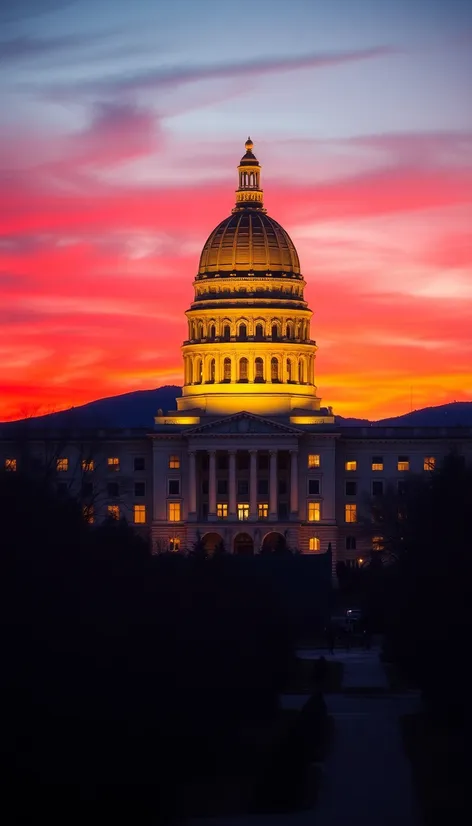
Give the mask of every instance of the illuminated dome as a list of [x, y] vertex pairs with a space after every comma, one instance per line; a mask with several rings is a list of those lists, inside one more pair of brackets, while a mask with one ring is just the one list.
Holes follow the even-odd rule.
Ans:
[[294, 245], [288, 234], [280, 225], [261, 210], [251, 208], [237, 211], [221, 222], [211, 234], [203, 248], [199, 266], [199, 274], [208, 273], [251, 270], [293, 273], [300, 273], [299, 259]]

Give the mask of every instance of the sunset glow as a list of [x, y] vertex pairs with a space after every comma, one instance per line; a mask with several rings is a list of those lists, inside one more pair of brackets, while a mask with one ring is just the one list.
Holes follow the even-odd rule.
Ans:
[[[173, 4], [82, 0], [62, 4], [46, 0], [23, 0], [17, 11], [0, 12], [3, 126], [0, 131], [0, 285], [2, 317], [0, 328], [0, 421], [51, 411], [125, 392], [184, 382], [181, 343], [187, 336], [186, 312], [202, 246], [215, 225], [232, 211], [237, 168], [245, 138], [251, 133], [261, 162], [265, 207], [294, 239], [307, 285], [305, 297], [314, 312], [310, 333], [317, 342], [316, 377], [319, 396], [339, 414], [375, 419], [430, 405], [472, 398], [472, 114], [469, 95], [472, 72], [472, 12], [464, 2], [382, 0], [382, 13], [374, 0], [269, 0], [229, 2], [213, 0], [174, 0]], [[249, 22], [258, 46], [240, 27]]]

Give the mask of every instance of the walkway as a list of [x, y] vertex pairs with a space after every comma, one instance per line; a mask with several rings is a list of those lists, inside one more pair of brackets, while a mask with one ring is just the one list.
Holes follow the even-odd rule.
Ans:
[[[333, 656], [321, 651], [302, 651], [299, 655], [311, 659], [321, 655], [344, 662], [343, 687], [350, 693], [325, 695], [328, 710], [335, 720], [335, 737], [329, 754], [323, 765], [323, 779], [317, 804], [313, 810], [278, 815], [250, 816], [191, 820], [192, 825], [208, 826], [417, 826], [409, 764], [402, 750], [398, 721], [399, 716], [415, 710], [418, 702], [416, 694], [396, 695], [390, 694], [377, 649], [366, 651], [336, 652]], [[284, 707], [298, 707], [305, 699], [291, 694], [283, 700]]]

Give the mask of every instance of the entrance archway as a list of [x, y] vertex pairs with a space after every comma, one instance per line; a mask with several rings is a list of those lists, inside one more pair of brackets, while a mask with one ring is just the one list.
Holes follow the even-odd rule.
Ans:
[[240, 533], [235, 537], [234, 542], [234, 554], [241, 555], [254, 555], [254, 543], [252, 538], [249, 534], [245, 533]]
[[262, 544], [262, 553], [284, 553], [287, 549], [287, 544], [284, 535], [278, 532], [273, 531], [265, 535]]
[[202, 540], [206, 553], [212, 554], [216, 551], [214, 550], [223, 543], [223, 539], [221, 535], [216, 532], [210, 532], [203, 535]]

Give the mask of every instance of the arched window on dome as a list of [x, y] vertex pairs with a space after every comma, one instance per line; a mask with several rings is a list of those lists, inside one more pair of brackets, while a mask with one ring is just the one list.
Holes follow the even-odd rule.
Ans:
[[209, 332], [209, 337], [211, 341], [215, 341], [214, 340], [216, 337], [216, 327], [213, 323], [210, 327]]
[[242, 323], [241, 323], [238, 329], [238, 339], [239, 341], [243, 341], [247, 340], [247, 328], [246, 324]]
[[279, 382], [279, 362], [277, 358], [276, 357], [272, 357], [271, 362], [271, 381], [274, 382]]
[[288, 382], [292, 382], [293, 380], [293, 370], [292, 361], [291, 359], [287, 359], [287, 378]]
[[223, 381], [226, 382], [230, 382], [231, 380], [231, 360], [230, 358], [226, 358], [224, 359], [223, 368]]
[[298, 376], [299, 383], [304, 383], [304, 363], [302, 359], [300, 359], [299, 362], [299, 378]]
[[231, 330], [230, 325], [226, 324], [223, 329], [223, 340], [226, 341], [230, 341], [231, 334]]
[[199, 323], [198, 328], [198, 333], [197, 338], [201, 340], [202, 338], [203, 340], [203, 324], [201, 323]]
[[216, 367], [215, 359], [211, 359], [209, 365], [209, 381], [210, 383], [214, 383], [215, 381]]
[[272, 339], [273, 341], [278, 340], [279, 336], [278, 324], [273, 324], [272, 327]]
[[259, 382], [259, 383], [264, 381], [264, 362], [262, 358], [259, 357], [255, 359], [255, 382]]
[[293, 323], [290, 321], [288, 321], [286, 327], [286, 336], [288, 339], [292, 339], [293, 337]]
[[248, 358], [244, 357], [239, 360], [239, 382], [248, 382]]
[[188, 360], [188, 366], [187, 383], [192, 385], [193, 381], [193, 363], [190, 357]]
[[203, 379], [202, 370], [202, 360], [198, 357], [195, 362], [195, 384], [201, 384]]
[[259, 323], [260, 324], [256, 324], [255, 333], [255, 338], [258, 342], [259, 341], [263, 340], [264, 336], [264, 330], [263, 325]]

